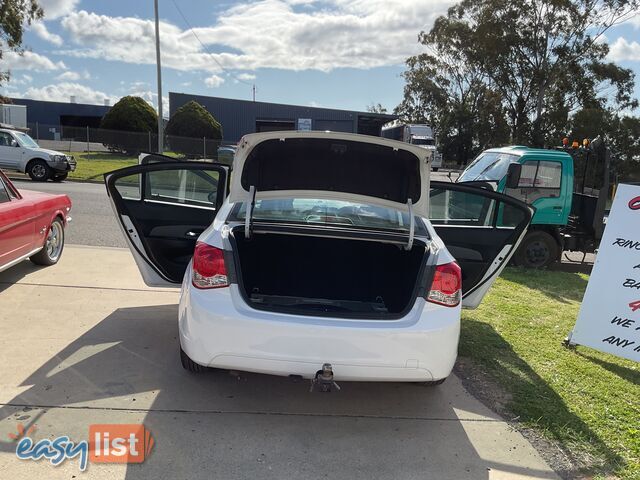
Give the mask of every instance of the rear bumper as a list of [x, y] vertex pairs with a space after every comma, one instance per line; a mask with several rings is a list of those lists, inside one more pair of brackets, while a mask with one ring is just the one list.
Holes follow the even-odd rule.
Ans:
[[460, 327], [460, 309], [438, 306], [419, 299], [406, 317], [391, 321], [343, 320], [320, 317], [290, 315], [256, 310], [249, 307], [241, 300], [237, 285], [222, 289], [198, 290], [185, 281], [179, 307], [179, 330], [181, 347], [194, 362], [205, 366], [285, 376], [292, 375], [312, 378], [325, 362], [332, 364], [336, 380], [363, 381], [425, 381], [443, 379], [450, 374], [456, 357]]

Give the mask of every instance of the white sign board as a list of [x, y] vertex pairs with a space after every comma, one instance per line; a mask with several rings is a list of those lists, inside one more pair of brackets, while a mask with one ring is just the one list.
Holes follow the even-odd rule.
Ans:
[[308, 118], [298, 118], [298, 128], [296, 128], [300, 131], [311, 131], [312, 129], [312, 119]]
[[625, 185], [621, 184], [617, 191], [600, 245], [594, 266], [587, 287], [576, 324], [570, 338], [570, 344], [580, 344], [622, 357], [640, 362], [640, 186]]

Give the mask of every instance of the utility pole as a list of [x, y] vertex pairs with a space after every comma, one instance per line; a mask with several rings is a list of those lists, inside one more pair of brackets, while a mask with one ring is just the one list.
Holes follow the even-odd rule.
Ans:
[[253, 100], [254, 103], [256, 100], [256, 87], [254, 83], [252, 86]]
[[158, 0], [154, 0], [155, 24], [156, 57], [157, 71], [158, 106], [158, 153], [163, 153], [163, 121], [162, 98], [162, 90], [161, 67], [160, 45], [159, 26]]

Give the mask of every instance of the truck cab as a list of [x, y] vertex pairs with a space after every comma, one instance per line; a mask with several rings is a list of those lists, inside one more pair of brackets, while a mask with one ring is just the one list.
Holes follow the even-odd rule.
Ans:
[[584, 141], [581, 148], [576, 141], [570, 147], [566, 138], [563, 147], [556, 149], [541, 149], [522, 146], [511, 146], [486, 150], [470, 163], [458, 178], [456, 182], [475, 184], [518, 199], [534, 207], [535, 211], [529, 231], [513, 258], [514, 263], [528, 267], [544, 267], [558, 260], [564, 250], [580, 251], [586, 254], [595, 251], [604, 231], [604, 214], [609, 191], [610, 153], [603, 139], [597, 138], [592, 142]]
[[[573, 157], [564, 151], [528, 148], [523, 146], [511, 146], [483, 151], [463, 172], [456, 182], [483, 182], [490, 185], [493, 190], [520, 199], [536, 208], [532, 223], [539, 225], [548, 225], [555, 226], [567, 224], [571, 210], [574, 179], [574, 166]], [[517, 188], [507, 188], [507, 173], [509, 165], [517, 162], [522, 166]]]

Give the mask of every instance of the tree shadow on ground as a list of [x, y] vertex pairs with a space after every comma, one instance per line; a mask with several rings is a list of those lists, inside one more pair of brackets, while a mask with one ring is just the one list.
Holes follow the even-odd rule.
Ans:
[[581, 302], [589, 279], [578, 273], [573, 273], [556, 271], [529, 269], [518, 267], [508, 267], [501, 274], [501, 278], [541, 292], [551, 299], [566, 303], [569, 301], [576, 301]]
[[591, 455], [581, 455], [563, 449], [564, 455], [557, 456], [556, 448], [546, 447], [547, 459], [563, 477], [573, 478], [586, 470], [607, 474], [626, 465], [625, 460], [600, 439], [579, 416], [572, 413], [558, 393], [542, 378], [516, 353], [508, 342], [488, 323], [467, 318], [462, 323], [461, 342], [459, 348], [459, 358], [456, 370], [466, 387], [492, 409], [526, 427], [535, 426], [537, 431], [544, 431], [546, 438], [567, 444], [576, 439], [586, 444], [591, 444]]

